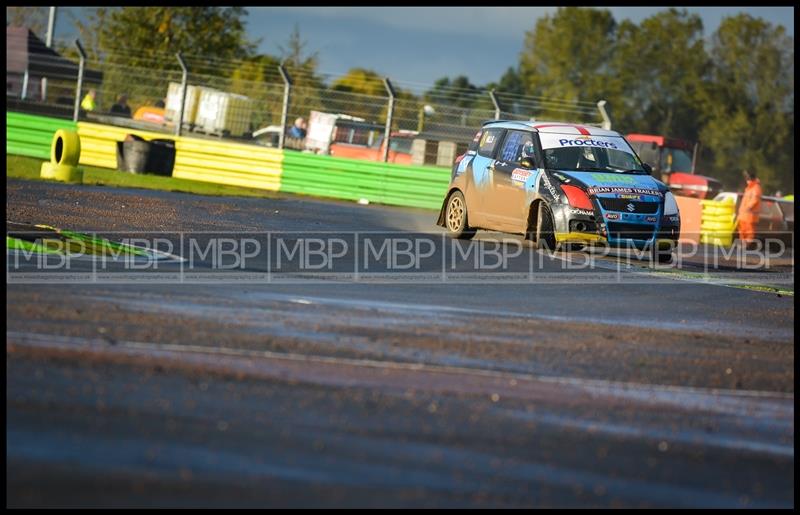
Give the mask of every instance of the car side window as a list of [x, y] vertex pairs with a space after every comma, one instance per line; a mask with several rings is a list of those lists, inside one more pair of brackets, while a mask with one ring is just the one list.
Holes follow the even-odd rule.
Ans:
[[477, 151], [479, 143], [481, 140], [483, 134], [483, 130], [478, 130], [473, 139], [469, 144], [467, 150], [470, 151]]
[[533, 134], [527, 131], [513, 130], [509, 130], [504, 140], [498, 159], [510, 163], [519, 164], [523, 157], [535, 158], [535, 149], [533, 141]]
[[478, 146], [478, 154], [485, 157], [492, 157], [502, 135], [503, 129], [488, 129], [484, 131]]

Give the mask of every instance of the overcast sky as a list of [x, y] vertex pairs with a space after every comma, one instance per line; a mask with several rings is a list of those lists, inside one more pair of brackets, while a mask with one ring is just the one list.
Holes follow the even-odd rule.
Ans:
[[[319, 68], [321, 72], [339, 75], [354, 67], [370, 68], [408, 87], [415, 83], [429, 85], [442, 76], [466, 75], [474, 84], [481, 85], [498, 80], [508, 67], [517, 65], [523, 44], [525, 31], [532, 29], [539, 17], [556, 11], [554, 7], [254, 7], [248, 7], [247, 29], [251, 37], [262, 39], [259, 51], [278, 55], [278, 44], [284, 44], [296, 23], [309, 50], [319, 51]], [[723, 17], [744, 12], [784, 26], [792, 37], [794, 30], [794, 7], [692, 7], [686, 9], [701, 16], [707, 38], [717, 28]], [[627, 19], [637, 23], [666, 7], [610, 7], [617, 22]], [[55, 37], [74, 37], [69, 16], [59, 16]], [[81, 8], [66, 8], [75, 11]]]

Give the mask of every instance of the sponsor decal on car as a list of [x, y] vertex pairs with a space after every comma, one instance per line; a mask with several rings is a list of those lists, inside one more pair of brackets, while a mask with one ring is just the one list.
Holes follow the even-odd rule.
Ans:
[[617, 198], [621, 199], [636, 200], [637, 200], [641, 201], [642, 199], [641, 195], [629, 194], [619, 194], [618, 193]]
[[561, 133], [544, 133], [540, 132], [540, 141], [544, 150], [550, 149], [584, 147], [605, 149], [625, 152], [629, 154], [634, 154], [633, 149], [626, 143], [622, 137], [616, 136], [580, 135], [568, 135]]
[[642, 195], [663, 196], [663, 193], [657, 190], [645, 189], [641, 188], [619, 187], [598, 186], [587, 188], [587, 193], [591, 195], [607, 193], [637, 194]]
[[665, 217], [668, 221], [675, 223], [679, 222], [679, 216], [677, 215], [673, 215]]
[[593, 216], [593, 211], [589, 210], [582, 209], [576, 208], [570, 208], [569, 211], [570, 214], [586, 216]]
[[513, 170], [511, 177], [513, 182], [514, 181], [524, 182], [531, 176], [532, 172], [528, 170], [520, 168], [517, 168]]
[[544, 182], [545, 186], [554, 199], [558, 199], [560, 198], [557, 191], [551, 183], [547, 177], [546, 174], [541, 174], [541, 180]]
[[607, 219], [614, 220], [619, 219], [619, 214], [615, 213], [606, 213], [605, 216]]
[[580, 137], [573, 139], [559, 139], [559, 143], [562, 147], [565, 146], [587, 146], [609, 148], [614, 149], [618, 148], [616, 144], [612, 142], [606, 141], [600, 141], [586, 137]]
[[657, 217], [653, 216], [649, 216], [645, 218], [646, 223], [647, 222], [651, 222], [653, 223], [657, 222]]
[[636, 177], [612, 173], [593, 173], [589, 175], [598, 182], [603, 183], [612, 183], [635, 184], [636, 182]]

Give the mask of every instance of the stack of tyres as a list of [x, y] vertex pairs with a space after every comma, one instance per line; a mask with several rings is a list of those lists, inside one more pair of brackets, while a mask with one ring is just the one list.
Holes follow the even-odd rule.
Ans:
[[77, 166], [80, 158], [81, 147], [78, 132], [60, 129], [54, 135], [51, 147], [51, 161], [43, 163], [40, 172], [40, 177], [44, 179], [52, 179], [65, 182], [82, 182], [83, 174], [83, 170]]
[[701, 201], [702, 208], [701, 223], [701, 232], [700, 239], [701, 243], [726, 247], [730, 247], [733, 243], [734, 234], [736, 227], [736, 215], [735, 210], [736, 206], [734, 200], [729, 198], [724, 201], [705, 200]]

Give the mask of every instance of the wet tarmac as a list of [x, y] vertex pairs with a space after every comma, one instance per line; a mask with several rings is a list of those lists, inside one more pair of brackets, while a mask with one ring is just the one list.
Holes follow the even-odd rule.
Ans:
[[[181, 261], [162, 265], [168, 279], [97, 279], [97, 263], [76, 260], [72, 273], [89, 272], [87, 281], [21, 281], [7, 274], [7, 506], [514, 507], [793, 507], [794, 297], [653, 276], [639, 268], [614, 270], [615, 258], [597, 258], [605, 267], [564, 271], [564, 263], [583, 255], [568, 253], [540, 260], [540, 251], [525, 246], [509, 271], [523, 273], [523, 279], [437, 280], [422, 274], [438, 272], [434, 264], [398, 281], [292, 273], [249, 281], [226, 275], [212, 281], [169, 276], [187, 268]], [[429, 211], [285, 197], [265, 199], [205, 197], [174, 193], [8, 181], [7, 219], [84, 231], [115, 231], [119, 234], [210, 232], [319, 231], [344, 234], [355, 231], [440, 233]], [[237, 272], [266, 272], [260, 263]], [[29, 262], [14, 273], [37, 271]], [[525, 267], [534, 260], [542, 264], [532, 273]], [[787, 267], [762, 273], [794, 273]], [[198, 269], [208, 271], [208, 261], [199, 260]]]

